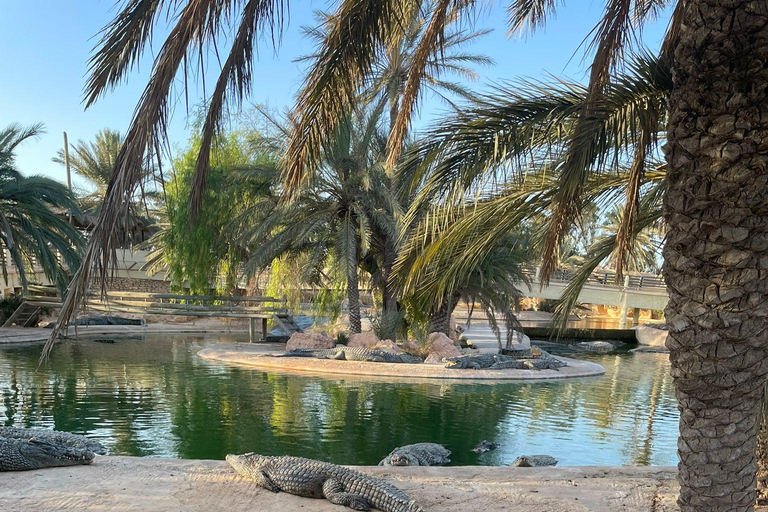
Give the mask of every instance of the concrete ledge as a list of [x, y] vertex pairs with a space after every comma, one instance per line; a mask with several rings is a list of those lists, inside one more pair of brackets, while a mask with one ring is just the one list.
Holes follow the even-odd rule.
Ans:
[[367, 376], [390, 377], [401, 379], [435, 379], [489, 381], [534, 380], [544, 380], [595, 376], [605, 374], [604, 368], [596, 363], [561, 357], [570, 365], [559, 370], [455, 370], [447, 369], [440, 365], [381, 363], [327, 360], [308, 358], [280, 358], [271, 356], [279, 353], [275, 345], [263, 344], [226, 343], [201, 350], [197, 355], [206, 359], [231, 364], [245, 365], [262, 369], [286, 372], [305, 372], [319, 374], [339, 374], [347, 376]]
[[[82, 337], [117, 334], [115, 335], [136, 334], [140, 335], [147, 334], [209, 333], [248, 333], [247, 327], [237, 326], [228, 327], [224, 325], [220, 326], [205, 325], [199, 326], [179, 324], [149, 324], [145, 326], [117, 325], [93, 326], [77, 326], [77, 335], [73, 326], [69, 330], [68, 339], [75, 339]], [[52, 330], [44, 328], [2, 327], [0, 331], [0, 345], [9, 344], [31, 344], [44, 342], [48, 340]]]
[[[222, 461], [212, 461], [119, 457], [97, 457], [92, 465], [21, 472], [0, 473], [0, 500], [3, 512], [85, 511], [182, 512], [224, 510], [231, 512], [281, 512], [303, 510], [310, 512], [342, 512], [349, 509], [331, 504], [326, 500], [302, 498], [282, 493], [276, 494], [259, 488], [251, 481], [239, 477]], [[678, 488], [675, 482], [676, 469], [665, 467], [583, 467], [541, 468], [475, 467], [405, 467], [401, 468], [357, 467], [358, 470], [383, 478], [404, 490], [428, 512], [480, 511], [595, 512], [634, 511], [645, 512], [670, 512], [678, 509], [674, 505]]]

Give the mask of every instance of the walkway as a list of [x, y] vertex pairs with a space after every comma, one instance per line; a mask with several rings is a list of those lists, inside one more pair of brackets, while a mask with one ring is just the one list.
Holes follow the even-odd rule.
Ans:
[[[308, 512], [341, 512], [349, 510], [326, 501], [271, 493], [238, 476], [222, 461], [202, 461], [123, 457], [97, 457], [92, 465], [23, 472], [0, 473], [0, 500], [4, 512], [83, 511], [115, 512], [120, 511], [145, 512], [205, 512], [222, 509], [232, 512], [281, 512], [302, 510]], [[463, 467], [410, 467], [398, 468], [360, 467], [364, 472], [385, 478], [405, 491], [428, 512], [464, 512], [468, 511], [501, 512], [535, 511], [540, 512], [673, 512], [676, 488], [674, 467], [573, 467], [551, 468]]]
[[[650, 274], [627, 274], [621, 283], [617, 283], [615, 271], [595, 271], [582, 289], [579, 298], [579, 302], [620, 307], [625, 310], [629, 308], [652, 309], [664, 309], [668, 300], [665, 284], [661, 276]], [[565, 270], [559, 270], [554, 273], [548, 285], [540, 290], [539, 267], [526, 267], [524, 271], [530, 282], [530, 290], [523, 284], [518, 285], [524, 296], [548, 299], [559, 299], [572, 277], [572, 272]]]

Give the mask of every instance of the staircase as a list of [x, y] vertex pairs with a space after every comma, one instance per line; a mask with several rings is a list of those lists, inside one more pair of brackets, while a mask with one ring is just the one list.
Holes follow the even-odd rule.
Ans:
[[299, 326], [295, 321], [291, 315], [287, 314], [282, 315], [276, 314], [273, 318], [275, 322], [286, 333], [288, 337], [295, 332], [302, 332], [302, 330]]
[[42, 308], [24, 301], [6, 321], [3, 325], [3, 327], [9, 327], [14, 324], [21, 327], [34, 327], [39, 319], [42, 312]]

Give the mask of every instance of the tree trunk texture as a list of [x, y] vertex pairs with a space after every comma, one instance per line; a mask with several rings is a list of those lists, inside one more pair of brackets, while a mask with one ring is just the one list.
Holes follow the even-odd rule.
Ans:
[[384, 281], [383, 294], [383, 310], [385, 314], [394, 314], [398, 312], [397, 294], [391, 281], [392, 270], [396, 256], [396, 250], [393, 242], [388, 236], [385, 240], [383, 270]]
[[349, 260], [346, 265], [347, 281], [348, 317], [349, 317], [350, 333], [361, 333], [361, 318], [359, 294], [358, 275], [357, 248], [357, 239], [355, 235], [350, 238], [350, 243], [355, 245], [349, 251], [347, 258]]
[[437, 309], [433, 310], [430, 316], [430, 332], [440, 332], [450, 337], [450, 308], [448, 299], [445, 299]]
[[761, 409], [761, 398], [768, 365], [768, 295], [768, 104], [765, 97], [768, 84], [768, 5], [767, 1], [711, 0], [687, 0], [679, 39], [673, 49], [673, 78], [666, 155], [668, 163], [668, 189], [664, 204], [668, 232], [664, 252], [664, 272], [670, 299], [665, 312], [670, 329], [667, 342], [680, 412], [680, 437], [678, 442], [680, 495], [677, 501], [682, 512], [752, 511], [755, 505], [757, 464], [755, 452]]
[[766, 421], [768, 418], [768, 386], [764, 386], [763, 393], [763, 398], [762, 413], [757, 442], [756, 457], [758, 466], [757, 481], [757, 504], [763, 506], [768, 505], [768, 425]]

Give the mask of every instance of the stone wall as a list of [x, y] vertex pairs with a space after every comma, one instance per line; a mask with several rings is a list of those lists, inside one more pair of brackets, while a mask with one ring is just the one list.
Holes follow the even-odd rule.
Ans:
[[[148, 293], [170, 293], [170, 282], [159, 280], [122, 277], [116, 277], [108, 281], [108, 289], [111, 291], [124, 291]], [[94, 278], [92, 282], [91, 289], [96, 290], [100, 290], [100, 279]]]

